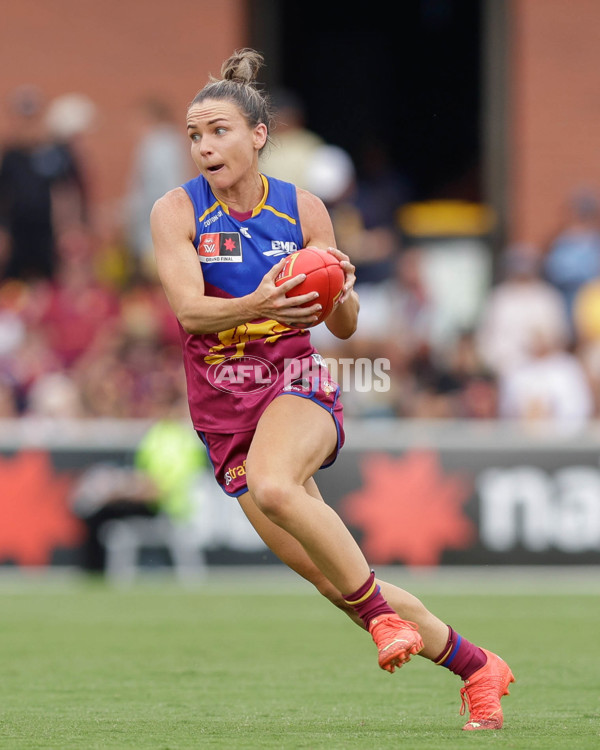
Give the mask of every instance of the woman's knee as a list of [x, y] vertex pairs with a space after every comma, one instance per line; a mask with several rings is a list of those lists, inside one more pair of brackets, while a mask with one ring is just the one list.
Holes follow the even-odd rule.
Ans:
[[289, 505], [292, 488], [289, 483], [279, 478], [268, 474], [256, 475], [250, 468], [247, 473], [247, 483], [248, 489], [255, 503], [261, 512], [268, 518], [276, 523], [284, 519]]

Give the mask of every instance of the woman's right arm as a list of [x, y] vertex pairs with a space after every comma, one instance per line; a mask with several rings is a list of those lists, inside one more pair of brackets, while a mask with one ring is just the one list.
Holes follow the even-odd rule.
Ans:
[[192, 203], [183, 189], [177, 187], [157, 201], [152, 210], [150, 220], [158, 274], [169, 303], [185, 331], [192, 334], [212, 333], [227, 330], [256, 319], [274, 319], [285, 325], [305, 325], [314, 321], [317, 305], [307, 308], [301, 308], [297, 305], [313, 300], [313, 295], [305, 295], [290, 300], [284, 294], [302, 280], [292, 280], [278, 287], [273, 283], [284, 262], [276, 265], [265, 275], [257, 289], [250, 294], [237, 298], [222, 298], [205, 296], [202, 270], [193, 241], [195, 229], [195, 217]]

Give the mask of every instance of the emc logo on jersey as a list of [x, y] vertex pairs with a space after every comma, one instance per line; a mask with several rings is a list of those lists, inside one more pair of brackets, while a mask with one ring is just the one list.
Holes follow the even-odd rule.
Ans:
[[299, 248], [295, 242], [289, 241], [271, 240], [271, 250], [263, 251], [263, 255], [270, 257], [282, 255], [287, 255], [294, 252]]

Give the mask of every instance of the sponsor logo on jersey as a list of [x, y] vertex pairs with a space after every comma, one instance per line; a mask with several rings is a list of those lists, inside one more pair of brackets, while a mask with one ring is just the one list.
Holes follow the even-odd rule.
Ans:
[[290, 241], [272, 240], [270, 250], [263, 251], [263, 255], [270, 257], [288, 255], [299, 249], [295, 242]]
[[240, 465], [233, 467], [229, 467], [224, 474], [225, 482], [227, 486], [236, 478], [241, 476], [245, 476], [246, 472], [246, 459]]
[[207, 228], [217, 221], [223, 216], [223, 214], [222, 210], [219, 210], [216, 214], [211, 217], [203, 222], [203, 228]]
[[242, 251], [240, 234], [236, 233], [206, 233], [201, 235], [198, 250], [199, 261], [203, 263], [224, 262], [242, 262]]

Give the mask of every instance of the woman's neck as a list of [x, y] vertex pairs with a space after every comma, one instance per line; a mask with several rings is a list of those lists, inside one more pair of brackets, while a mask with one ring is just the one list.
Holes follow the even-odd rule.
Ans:
[[216, 198], [229, 209], [241, 214], [251, 212], [263, 199], [265, 188], [261, 175], [257, 172], [252, 177], [248, 184], [236, 186], [230, 190], [221, 192], [214, 192]]

